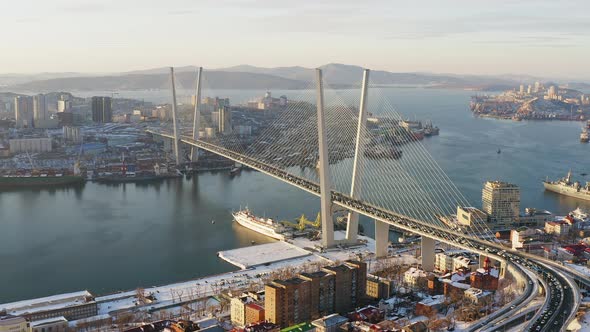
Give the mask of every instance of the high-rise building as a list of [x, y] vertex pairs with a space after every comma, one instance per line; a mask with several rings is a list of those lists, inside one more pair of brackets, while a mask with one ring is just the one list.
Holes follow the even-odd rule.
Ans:
[[522, 84], [520, 84], [519, 89], [519, 94], [522, 95], [524, 94], [524, 85]]
[[48, 115], [46, 102], [45, 95], [41, 94], [40, 94], [33, 96], [33, 122], [39, 122], [44, 121], [49, 119], [49, 115]]
[[367, 276], [366, 271], [366, 263], [355, 261], [349, 261], [341, 265], [323, 268], [322, 270], [335, 275], [335, 300], [334, 311], [343, 314], [355, 307], [359, 306], [363, 303], [366, 293], [366, 280]]
[[217, 113], [218, 115], [218, 132], [221, 133], [226, 134], [231, 133], [232, 129], [231, 112], [230, 108], [227, 106], [222, 106], [224, 107], [220, 107]]
[[509, 183], [498, 181], [487, 181], [482, 191], [482, 205], [483, 211], [487, 213], [495, 224], [495, 228], [509, 228], [518, 217], [520, 208], [520, 191], [518, 186]]
[[553, 86], [550, 86], [548, 90], [547, 95], [549, 98], [550, 99], [557, 99], [558, 95], [558, 88], [557, 90], [556, 86], [552, 85]]
[[276, 280], [265, 286], [265, 299], [266, 319], [273, 323], [280, 325], [282, 327], [286, 327], [311, 320], [311, 282], [298, 277], [285, 280]]
[[540, 91], [540, 86], [541, 88], [540, 82], [536, 81], [534, 84], [534, 92], [537, 93]]
[[532, 86], [530, 85], [528, 85], [527, 90], [527, 94], [529, 94], [529, 96], [532, 92]]
[[92, 111], [92, 121], [99, 123], [107, 123], [112, 122], [112, 102], [111, 97], [94, 96], [96, 97], [92, 97], [92, 101], [91, 105]]
[[321, 271], [313, 273], [303, 273], [296, 277], [286, 280], [275, 280], [265, 286], [265, 319], [283, 327], [291, 326], [330, 313], [336, 312], [344, 314], [353, 309], [363, 304], [366, 296], [367, 273], [365, 262], [348, 261], [341, 265], [323, 268]]
[[33, 124], [33, 99], [28, 96], [17, 96], [14, 100], [14, 108], [15, 112], [16, 128], [32, 128]]
[[300, 278], [311, 282], [311, 319], [316, 319], [318, 318], [334, 312], [335, 282], [334, 274], [323, 271], [316, 271], [318, 272], [306, 273], [301, 273], [299, 276]]

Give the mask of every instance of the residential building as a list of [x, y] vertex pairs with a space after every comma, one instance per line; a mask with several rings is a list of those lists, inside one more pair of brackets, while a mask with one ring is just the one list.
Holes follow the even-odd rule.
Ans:
[[18, 96], [14, 98], [14, 107], [16, 124], [16, 128], [33, 128], [33, 99], [28, 96]]
[[57, 111], [58, 113], [71, 112], [72, 104], [71, 105], [70, 95], [66, 94], [61, 94], [58, 100], [57, 101]]
[[386, 299], [390, 297], [392, 293], [393, 287], [392, 281], [382, 278], [374, 276], [369, 276], [367, 279], [366, 294], [370, 299], [377, 300], [382, 299]]
[[307, 280], [296, 277], [285, 280], [276, 280], [265, 286], [265, 299], [266, 319], [271, 322], [283, 327], [289, 326], [311, 320], [311, 283]]
[[338, 313], [344, 313], [363, 304], [366, 294], [366, 282], [367, 278], [366, 263], [357, 261], [348, 261], [343, 264], [331, 267], [325, 267], [321, 270], [335, 275], [335, 302], [334, 311]]
[[33, 96], [33, 123], [34, 127], [37, 127], [37, 123], [43, 123], [44, 121], [49, 120], [49, 115], [47, 110], [47, 106], [46, 102], [45, 95], [41, 94], [40, 94]]
[[509, 183], [498, 181], [487, 181], [482, 191], [482, 205], [483, 211], [489, 215], [494, 223], [492, 228], [510, 228], [519, 215], [520, 205], [520, 191], [518, 186]]
[[566, 236], [570, 231], [571, 227], [569, 223], [564, 220], [559, 220], [561, 221], [554, 221], [546, 222], [545, 225], [545, 231], [547, 234], [551, 234], [556, 236], [559, 237]]
[[416, 315], [427, 315], [431, 312], [439, 312], [444, 306], [445, 296], [441, 294], [439, 295], [435, 295], [424, 299], [416, 304], [415, 311]]
[[241, 296], [239, 297], [232, 297], [230, 301], [230, 317], [231, 321], [234, 326], [245, 326], [245, 305], [247, 300], [247, 296]]
[[335, 275], [324, 271], [316, 271], [318, 272], [306, 273], [301, 273], [298, 277], [311, 282], [311, 318], [315, 319], [334, 312], [335, 286]]
[[112, 122], [112, 101], [111, 97], [95, 96], [91, 98], [92, 120], [97, 123], [108, 123]]
[[408, 287], [413, 288], [419, 287], [422, 283], [422, 282], [426, 283], [427, 274], [425, 271], [418, 269], [414, 267], [409, 268], [404, 274], [404, 282]]
[[340, 326], [348, 321], [348, 319], [338, 314], [335, 313], [330, 315], [317, 319], [310, 323], [316, 328], [316, 332], [337, 332], [339, 327]]
[[475, 288], [470, 288], [464, 291], [465, 298], [471, 301], [472, 303], [486, 305], [491, 303], [493, 299], [493, 293], [491, 292]]
[[245, 306], [245, 325], [254, 323], [263, 322], [265, 319], [265, 309], [261, 305], [251, 302], [252, 303], [247, 303]]
[[551, 248], [553, 244], [551, 240], [547, 238], [546, 233], [540, 230], [532, 228], [522, 227], [517, 228], [519, 229], [512, 229], [510, 235], [512, 245], [512, 249], [523, 250], [526, 252], [541, 254], [543, 254], [545, 248]]
[[0, 315], [0, 332], [31, 332], [31, 328], [29, 322], [25, 318], [17, 316], [9, 315]]
[[217, 113], [218, 117], [218, 122], [217, 120], [218, 128], [218, 132], [223, 134], [227, 134], [232, 132], [232, 128], [231, 113], [229, 106], [224, 106], [219, 108]]
[[286, 280], [277, 280], [265, 285], [265, 319], [283, 327], [304, 322], [331, 312], [345, 313], [363, 304], [366, 292], [366, 263], [357, 261], [349, 261], [337, 266], [325, 267], [317, 273], [303, 273], [296, 277]]
[[435, 254], [435, 270], [445, 273], [448, 272], [453, 272], [460, 268], [466, 268], [470, 270], [474, 270], [478, 268], [479, 264], [477, 255], [461, 249], [454, 249], [452, 250], [448, 250]]

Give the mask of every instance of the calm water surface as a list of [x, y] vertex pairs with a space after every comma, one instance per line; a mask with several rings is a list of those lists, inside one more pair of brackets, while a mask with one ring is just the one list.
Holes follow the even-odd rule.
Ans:
[[[231, 211], [247, 205], [258, 214], [286, 219], [305, 213], [312, 220], [320, 207], [318, 200], [310, 195], [257, 172], [244, 172], [233, 179], [222, 172], [202, 174], [190, 180], [174, 179], [155, 185], [130, 184], [110, 186], [89, 183], [82, 188], [33, 191], [29, 190], [0, 192], [0, 303], [62, 292], [87, 289], [99, 294], [178, 281], [236, 269], [216, 257], [217, 251], [251, 245], [251, 241], [262, 243], [271, 241], [231, 222]], [[590, 173], [590, 146], [578, 143], [580, 123], [566, 122], [519, 122], [474, 118], [468, 110], [470, 92], [426, 89], [389, 89], [381, 91], [399, 111], [411, 118], [430, 119], [441, 128], [441, 136], [424, 139], [424, 144], [440, 165], [474, 206], [481, 206], [481, 188], [484, 181], [494, 179], [512, 182], [520, 186], [522, 193], [522, 207], [537, 207], [563, 214], [579, 206], [590, 208], [589, 203], [544, 192], [541, 182], [547, 176], [554, 178], [562, 176], [571, 168], [578, 179], [583, 180], [579, 173]], [[370, 222], [364, 221], [367, 233], [372, 234]]]

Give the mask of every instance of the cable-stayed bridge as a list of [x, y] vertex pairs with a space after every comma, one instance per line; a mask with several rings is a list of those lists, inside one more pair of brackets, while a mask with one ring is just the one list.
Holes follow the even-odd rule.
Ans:
[[[500, 262], [502, 273], [509, 269], [515, 273], [520, 273], [530, 279], [523, 296], [512, 307], [524, 307], [534, 297], [533, 284], [539, 280], [546, 295], [544, 306], [527, 326], [530, 331], [551, 331], [564, 330], [567, 323], [573, 319], [580, 302], [577, 286], [571, 276], [553, 263], [523, 253], [510, 251], [495, 242], [492, 233], [483, 220], [475, 220], [471, 225], [453, 226], [444, 221], [459, 206], [468, 206], [467, 201], [420, 143], [416, 141], [411, 131], [398, 126], [401, 117], [383, 96], [370, 94], [370, 72], [365, 69], [359, 89], [361, 93], [358, 99], [354, 97], [355, 88], [342, 91], [331, 89], [326, 97], [324, 77], [321, 69], [315, 72], [315, 84], [310, 79], [310, 89], [301, 93], [278, 111], [265, 114], [266, 119], [253, 137], [244, 137], [228, 129], [226, 109], [218, 109], [211, 121], [217, 125], [219, 134], [215, 135], [200, 132], [202, 121], [201, 91], [206, 81], [200, 68], [196, 82], [192, 128], [180, 128], [177, 112], [175, 79], [172, 69], [172, 130], [152, 129], [147, 131], [171, 140], [177, 165], [183, 164], [182, 145], [190, 146], [191, 154], [187, 161], [198, 162], [199, 148], [247, 166], [320, 197], [322, 228], [322, 244], [326, 249], [340, 243], [334, 240], [333, 213], [346, 211], [348, 223], [345, 244], [354, 244], [357, 240], [359, 214], [375, 220], [376, 256], [387, 255], [389, 225], [422, 236], [422, 267], [428, 271], [434, 269], [435, 241], [476, 252], [483, 256], [489, 256]], [[499, 316], [509, 316], [515, 311], [505, 310], [490, 316], [483, 323], [496, 323]], [[484, 324], [473, 329], [490, 328]], [[275, 101], [270, 97], [262, 103]], [[369, 99], [374, 107], [369, 111]]]

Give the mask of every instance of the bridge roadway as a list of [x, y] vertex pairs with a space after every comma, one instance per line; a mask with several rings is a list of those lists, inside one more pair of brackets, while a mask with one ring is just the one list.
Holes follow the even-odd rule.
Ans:
[[[389, 224], [399, 229], [444, 242], [454, 246], [496, 258], [501, 261], [520, 265], [535, 272], [539, 278], [544, 279], [551, 287], [547, 290], [545, 304], [548, 310], [528, 325], [528, 331], [555, 331], [558, 326], [560, 331], [565, 331], [565, 327], [574, 316], [580, 303], [580, 294], [574, 281], [560, 272], [546, 264], [540, 263], [539, 259], [514, 251], [509, 252], [499, 244], [486, 241], [469, 235], [457, 233], [447, 229], [395, 213], [359, 200], [339, 192], [331, 191], [331, 199], [333, 204], [346, 209]], [[252, 168], [320, 197], [320, 186], [313, 182], [291, 174], [279, 168], [267, 164], [247, 156], [201, 140], [197, 140], [183, 135], [179, 140], [184, 143], [214, 153]], [[147, 130], [150, 133], [173, 139], [175, 137], [169, 133]]]

